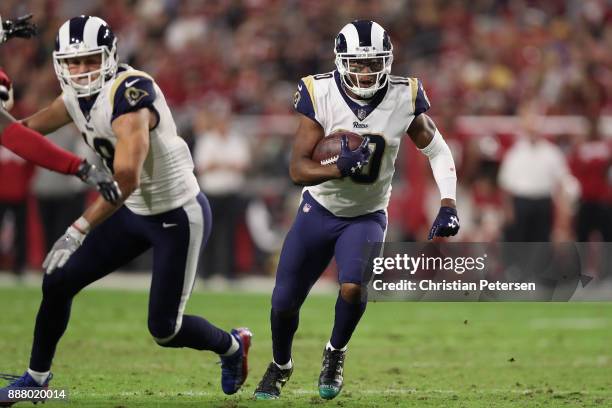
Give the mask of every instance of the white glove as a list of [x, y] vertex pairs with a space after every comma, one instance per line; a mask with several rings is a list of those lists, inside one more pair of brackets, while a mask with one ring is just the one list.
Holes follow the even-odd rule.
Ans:
[[81, 245], [87, 234], [87, 232], [83, 232], [75, 227], [76, 222], [68, 228], [63, 236], [58, 239], [45, 259], [42, 266], [46, 274], [51, 274], [56, 268], [60, 268], [64, 266], [70, 257]]

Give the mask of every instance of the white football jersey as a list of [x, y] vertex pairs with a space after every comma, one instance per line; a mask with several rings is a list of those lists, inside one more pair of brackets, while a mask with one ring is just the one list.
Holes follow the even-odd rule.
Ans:
[[395, 169], [394, 165], [399, 149], [401, 140], [414, 118], [429, 109], [429, 102], [420, 81], [415, 78], [390, 76], [386, 87], [377, 92], [365, 105], [361, 105], [348, 97], [341, 84], [341, 80], [337, 71], [305, 77], [301, 79], [294, 100], [295, 109], [320, 124], [326, 136], [338, 131], [348, 131], [369, 137], [371, 154], [368, 165], [357, 175], [329, 181], [313, 186], [304, 187], [304, 191], [308, 191], [314, 199], [335, 215], [343, 217], [353, 217], [386, 209], [391, 195], [391, 183]]
[[194, 166], [188, 146], [182, 138], [178, 136], [174, 120], [161, 90], [149, 75], [125, 65], [120, 65], [117, 75], [113, 80], [107, 82], [95, 99], [87, 100], [65, 92], [62, 97], [69, 114], [87, 143], [103, 160], [111, 172], [117, 139], [112, 128], [112, 121], [120, 115], [146, 107], [156, 114], [158, 121], [154, 128], [150, 130], [149, 149], [141, 173], [140, 187], [129, 196], [125, 203], [130, 210], [139, 215], [150, 215], [162, 213], [182, 206], [188, 201], [197, 195], [200, 190], [194, 172]]

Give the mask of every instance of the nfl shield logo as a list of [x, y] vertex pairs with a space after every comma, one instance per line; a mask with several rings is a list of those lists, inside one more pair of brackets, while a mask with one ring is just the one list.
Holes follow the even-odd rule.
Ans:
[[357, 117], [361, 120], [365, 119], [365, 118], [367, 115], [367, 113], [365, 109], [361, 108], [357, 110]]
[[302, 210], [303, 210], [304, 213], [308, 213], [310, 211], [311, 207], [311, 205], [307, 203], [305, 203]]

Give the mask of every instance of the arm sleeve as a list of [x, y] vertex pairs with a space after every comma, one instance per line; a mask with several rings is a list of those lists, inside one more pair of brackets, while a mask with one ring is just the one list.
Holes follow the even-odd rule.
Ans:
[[83, 159], [57, 146], [38, 133], [17, 122], [8, 126], [0, 136], [0, 143], [5, 147], [24, 159], [32, 163], [56, 172], [67, 174], [76, 174]]
[[156, 93], [153, 81], [150, 78], [139, 75], [132, 75], [123, 79], [116, 87], [112, 96], [112, 104], [113, 102], [111, 122], [112, 122], [121, 115], [139, 110], [143, 108], [147, 108], [153, 112], [157, 118], [156, 125], [152, 128], [155, 128], [159, 123], [160, 116], [154, 105], [156, 97]]
[[421, 152], [426, 155], [429, 159], [435, 180], [440, 192], [441, 199], [449, 198], [455, 200], [456, 198], [456, 185], [457, 179], [454, 161], [450, 149], [442, 136], [438, 130], [436, 130], [433, 139], [425, 148], [421, 149]]

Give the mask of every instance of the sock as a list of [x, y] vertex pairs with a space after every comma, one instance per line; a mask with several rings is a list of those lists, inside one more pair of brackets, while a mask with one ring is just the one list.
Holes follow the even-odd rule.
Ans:
[[220, 355], [226, 357], [232, 355], [238, 351], [240, 346], [238, 340], [232, 335], [230, 335], [232, 341], [230, 346], [225, 353], [224, 353]]
[[343, 348], [339, 349], [337, 349], [331, 344], [331, 340], [330, 342], [329, 340], [326, 346], [326, 349], [333, 351], [334, 351], [338, 350], [344, 352], [347, 350], [348, 346], [346, 344]]
[[280, 369], [285, 370], [291, 369], [293, 366], [292, 359], [290, 359], [288, 363], [284, 364], [279, 364], [274, 361], [274, 365], [275, 363]]
[[357, 303], [353, 304], [346, 302], [339, 294], [335, 308], [335, 320], [330, 341], [330, 345], [335, 349], [343, 349], [348, 343], [361, 317], [365, 311], [367, 303]]
[[210, 350], [218, 354], [226, 353], [232, 345], [233, 336], [226, 332], [218, 328], [203, 318], [197, 316], [185, 315], [183, 317], [181, 328], [174, 338], [167, 343], [161, 345], [165, 347], [185, 347], [200, 350]]
[[286, 311], [280, 312], [272, 309], [270, 318], [271, 322], [273, 350], [273, 359], [279, 366], [283, 366], [289, 363], [291, 359], [291, 351], [293, 338], [299, 323], [299, 311]]
[[27, 372], [38, 384], [42, 386], [48, 377], [50, 373], [50, 371], [42, 372], [35, 371], [31, 369], [28, 368]]
[[15, 122], [6, 127], [0, 135], [0, 144], [28, 161], [51, 170], [65, 174], [76, 174], [79, 166], [82, 161], [79, 157], [59, 147], [34, 130], [28, 128], [20, 123]]

